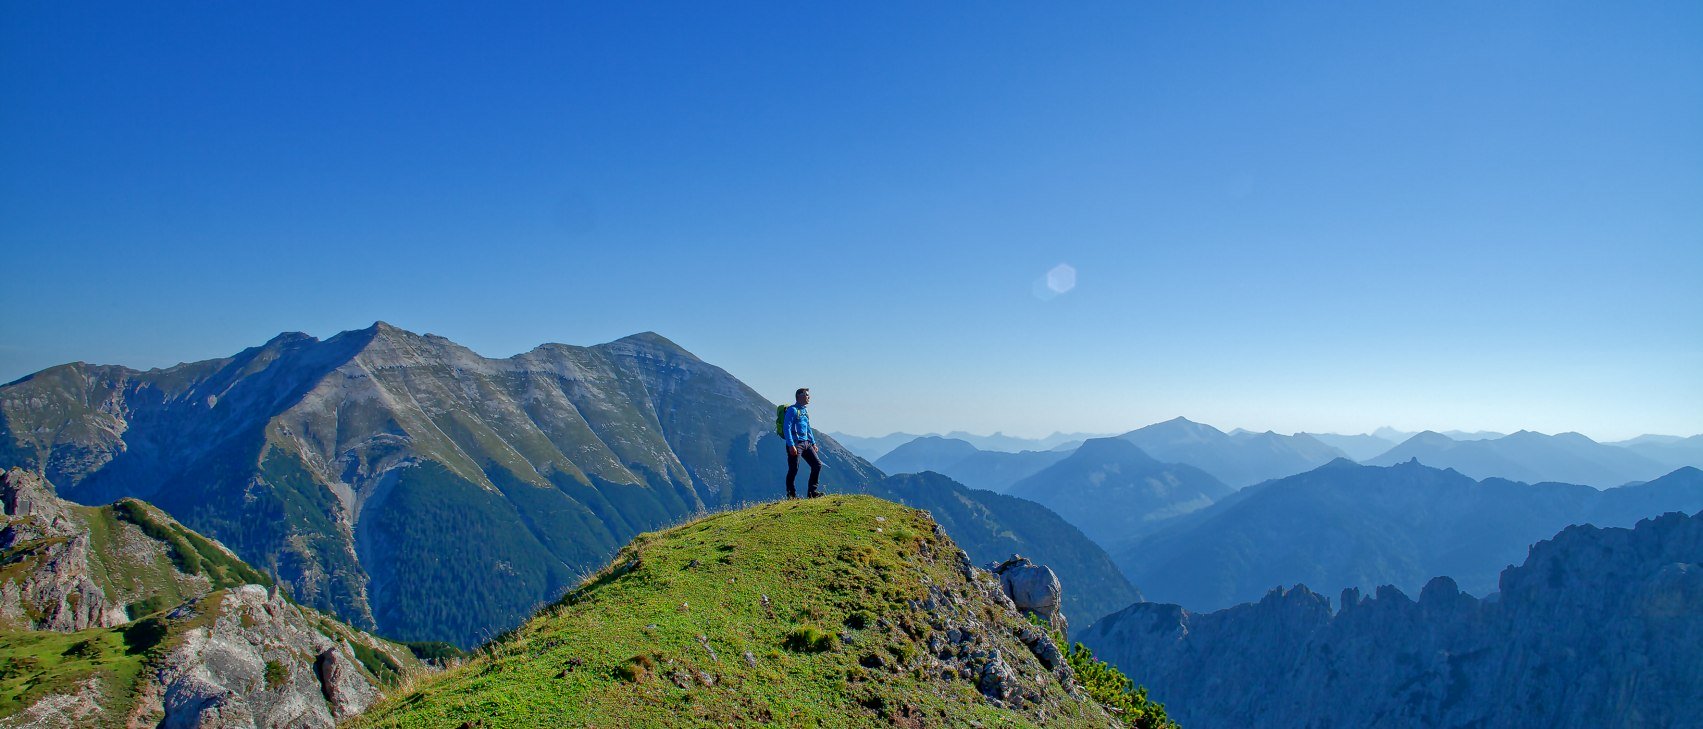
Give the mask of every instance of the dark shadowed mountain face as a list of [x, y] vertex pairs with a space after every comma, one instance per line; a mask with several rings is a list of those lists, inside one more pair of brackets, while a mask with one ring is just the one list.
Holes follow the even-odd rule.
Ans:
[[1198, 510], [1232, 493], [1222, 482], [1194, 466], [1160, 463], [1129, 442], [1118, 438], [1090, 439], [1067, 458], [1014, 484], [1007, 493], [1043, 504], [1065, 518], [1102, 546], [1114, 544], [1146, 531], [1172, 517]]
[[1053, 569], [1062, 584], [1065, 613], [1076, 625], [1085, 625], [1140, 598], [1140, 594], [1117, 569], [1105, 551], [1056, 514], [1031, 501], [966, 487], [936, 473], [890, 476], [864, 487], [866, 493], [927, 511], [979, 565], [1002, 560], [1018, 553]]
[[1387, 466], [1417, 458], [1422, 464], [1440, 468], [1452, 468], [1474, 478], [1503, 478], [1534, 483], [1546, 481], [1583, 484], [1603, 488], [1652, 479], [1674, 469], [1628, 449], [1598, 443], [1578, 433], [1564, 433], [1552, 436], [1523, 430], [1497, 439], [1462, 441], [1429, 431], [1414, 436], [1384, 454], [1366, 461], [1367, 465]]
[[[145, 372], [80, 364], [58, 366], [0, 388], [0, 464], [44, 472], [74, 501], [99, 504], [129, 495], [148, 499], [187, 525], [221, 540], [249, 562], [280, 577], [301, 601], [396, 637], [472, 643], [514, 623], [602, 562], [633, 535], [707, 508], [780, 496], [784, 457], [772, 427], [775, 406], [734, 378], [654, 333], [591, 347], [550, 344], [508, 359], [487, 359], [441, 337], [416, 335], [381, 323], [324, 340], [290, 333], [234, 357]], [[825, 484], [857, 484], [880, 478], [875, 468], [824, 438]]]
[[1180, 417], [1117, 436], [1136, 445], [1149, 455], [1161, 462], [1187, 464], [1207, 472], [1235, 489], [1273, 478], [1288, 476], [1315, 468], [1345, 455], [1341, 452], [1306, 435], [1284, 436], [1269, 432], [1257, 433], [1243, 432], [1233, 436], [1206, 425], [1195, 423]]
[[1434, 575], [1451, 575], [1466, 591], [1482, 595], [1494, 590], [1497, 572], [1520, 559], [1530, 544], [1573, 523], [1623, 527], [1655, 513], [1703, 510], [1703, 470], [1683, 469], [1648, 483], [1602, 491], [1587, 486], [1550, 483], [1532, 485], [1498, 479], [1474, 480], [1456, 472], [1410, 463], [1385, 468], [1361, 466], [1342, 460], [1307, 473], [1245, 489], [1205, 509], [1176, 518], [1157, 531], [1113, 551], [1119, 564], [1152, 600], [1180, 604], [1192, 610], [1211, 610], [1258, 599], [1275, 585], [1303, 583], [1328, 592], [1351, 587], [1368, 590], [1387, 583], [1412, 592]]
[[1314, 727], [1578, 727], [1696, 726], [1703, 711], [1703, 673], [1696, 658], [1703, 643], [1703, 515], [1670, 514], [1638, 522], [1634, 529], [1573, 526], [1532, 547], [1523, 564], [1501, 573], [1499, 599], [1483, 601], [1461, 592], [1447, 576], [1428, 582], [1416, 602], [1394, 588], [1380, 588], [1372, 599], [1346, 590], [1334, 616], [1327, 598], [1304, 587], [1272, 591], [1261, 601], [1203, 615], [1169, 604], [1139, 603], [1108, 617], [1078, 636], [1101, 658], [1119, 666], [1170, 708], [1171, 717], [1190, 729]]

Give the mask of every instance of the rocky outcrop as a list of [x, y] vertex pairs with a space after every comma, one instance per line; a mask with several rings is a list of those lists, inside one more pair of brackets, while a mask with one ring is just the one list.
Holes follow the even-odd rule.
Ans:
[[1344, 590], [1334, 613], [1329, 599], [1302, 586], [1271, 592], [1261, 601], [1200, 615], [1174, 605], [1139, 603], [1086, 629], [1080, 639], [1171, 707], [1172, 718], [1193, 729], [1217, 727], [1670, 727], [1703, 725], [1703, 582], [1703, 515], [1670, 513], [1627, 529], [1575, 526], [1533, 546], [1524, 564], [1503, 571], [1498, 594], [1482, 600], [1461, 592], [1453, 580], [1442, 576], [1427, 583], [1416, 601], [1387, 585], [1368, 598], [1355, 589]]
[[1063, 588], [1055, 573], [1046, 566], [1037, 564], [1022, 556], [1015, 554], [1003, 562], [988, 567], [989, 571], [999, 577], [1002, 591], [1021, 612], [1039, 618], [1062, 635], [1068, 635], [1068, 623], [1062, 611]]
[[93, 627], [112, 627], [128, 621], [127, 612], [95, 578], [89, 525], [73, 506], [55, 496], [52, 486], [38, 475], [17, 468], [0, 475], [0, 506], [4, 507], [4, 525], [0, 530], [0, 623], [31, 630], [77, 631]]
[[378, 684], [361, 668], [351, 646], [328, 639], [302, 610], [258, 586], [252, 585], [215, 593], [172, 612], [166, 619], [185, 626], [153, 670], [154, 686], [133, 715], [167, 729], [247, 727], [333, 727], [338, 719], [361, 712], [381, 695]]
[[[0, 647], [0, 664], [21, 688], [11, 699], [23, 709], [0, 719], [0, 727], [75, 727], [123, 725], [177, 727], [327, 727], [370, 706], [380, 696], [380, 673], [392, 681], [422, 666], [409, 652], [294, 604], [266, 587], [241, 581], [266, 578], [216, 544], [188, 530], [144, 502], [129, 500], [105, 507], [82, 507], [57, 498], [51, 485], [36, 474], [14, 469], [0, 476], [0, 504], [6, 509], [0, 533], [0, 627], [18, 631], [19, 641]], [[44, 662], [31, 652], [35, 640], [26, 631], [90, 631], [74, 648], [76, 660]], [[104, 667], [136, 660], [117, 657], [146, 654], [139, 676], [133, 664], [120, 671]], [[117, 698], [137, 696], [128, 716]]]
[[[1024, 663], [1011, 654], [1014, 639], [1032, 655], [1066, 691], [1076, 692], [1076, 680], [1054, 639], [1044, 630], [1020, 623], [1014, 630], [1011, 624], [990, 618], [977, 608], [990, 602], [1006, 614], [1031, 613], [1011, 598], [1005, 575], [974, 567], [965, 553], [957, 551], [958, 567], [967, 584], [964, 588], [930, 585], [928, 597], [915, 606], [931, 615], [931, 633], [925, 638], [931, 664], [929, 670], [945, 677], [969, 681], [995, 706], [1033, 709], [1045, 700], [1047, 678], [1023, 674]], [[1010, 572], [1033, 587], [1051, 575], [1051, 570], [1014, 556]], [[1059, 598], [1058, 581], [1052, 577], [1054, 614]]]
[[102, 711], [103, 689], [99, 678], [90, 678], [76, 684], [70, 692], [51, 695], [10, 716], [0, 717], [0, 729], [80, 729], [99, 725]]

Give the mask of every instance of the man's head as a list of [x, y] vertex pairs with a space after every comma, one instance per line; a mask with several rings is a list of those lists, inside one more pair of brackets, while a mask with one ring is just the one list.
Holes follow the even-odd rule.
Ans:
[[810, 395], [809, 388], [800, 388], [795, 391], [795, 401], [797, 405], [803, 406], [808, 404], [810, 400]]

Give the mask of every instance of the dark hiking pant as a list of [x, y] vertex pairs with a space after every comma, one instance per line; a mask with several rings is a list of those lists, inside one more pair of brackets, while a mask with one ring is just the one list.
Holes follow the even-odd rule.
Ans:
[[796, 498], [795, 480], [798, 472], [798, 462], [801, 455], [810, 467], [807, 496], [818, 496], [818, 480], [821, 466], [816, 447], [812, 445], [801, 445], [797, 447], [798, 455], [788, 455], [788, 469], [786, 477], [786, 490], [788, 498]]

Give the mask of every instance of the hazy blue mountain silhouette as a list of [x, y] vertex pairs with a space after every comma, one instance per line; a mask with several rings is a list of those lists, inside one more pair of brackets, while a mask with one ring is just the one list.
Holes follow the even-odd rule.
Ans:
[[938, 436], [923, 436], [901, 445], [875, 462], [876, 467], [888, 474], [917, 473], [928, 471], [943, 473], [953, 464], [980, 451], [977, 447], [966, 441]]
[[1613, 444], [1668, 467], [1675, 468], [1686, 466], [1703, 467], [1703, 435], [1696, 435], [1686, 438], [1674, 436], [1646, 436], [1629, 441]]
[[1655, 478], [1674, 469], [1629, 449], [1598, 443], [1578, 433], [1563, 433], [1552, 436], [1529, 431], [1520, 431], [1501, 438], [1486, 440], [1460, 441], [1439, 433], [1427, 431], [1416, 435], [1385, 453], [1364, 462], [1368, 465], [1387, 466], [1417, 458], [1423, 464], [1440, 468], [1452, 468], [1474, 478], [1503, 478], [1534, 483], [1548, 481], [1583, 484], [1604, 488]]
[[882, 436], [858, 436], [829, 431], [829, 435], [853, 453], [873, 463], [896, 448], [924, 435], [897, 432]]
[[965, 441], [935, 436], [924, 436], [902, 445], [877, 462], [877, 467], [888, 474], [933, 472], [943, 474], [971, 488], [1003, 492], [1014, 483], [1069, 456], [1069, 451], [1025, 451], [1014, 453], [979, 449]]
[[1270, 432], [1260, 433], [1243, 432], [1234, 436], [1209, 426], [1178, 417], [1117, 436], [1133, 443], [1150, 456], [1162, 462], [1186, 464], [1202, 469], [1231, 487], [1236, 488], [1305, 471], [1345, 456], [1343, 452], [1305, 435], [1285, 436]]
[[942, 436], [936, 433], [924, 434], [912, 434], [897, 432], [884, 436], [870, 437], [858, 436], [835, 432], [829, 434], [854, 453], [873, 462], [887, 455], [897, 448], [919, 438], [932, 437], [960, 440], [971, 444], [980, 450], [1011, 453], [1027, 451], [1072, 450], [1086, 438], [1105, 436], [1097, 434], [1056, 432], [1041, 438], [1023, 438], [996, 432], [990, 435], [980, 435], [962, 431], [953, 431]]
[[1297, 433], [1297, 435], [1306, 435], [1341, 451], [1349, 458], [1356, 461], [1362, 461], [1383, 454], [1400, 442], [1368, 434], [1348, 435], [1329, 433]]
[[1183, 464], [1167, 464], [1154, 459], [1128, 441], [1117, 438], [1090, 439], [1064, 459], [1012, 485], [1006, 493], [1044, 504], [1102, 545], [1114, 544], [1150, 529], [1167, 519], [1206, 507], [1233, 491], [1204, 470]]
[[1013, 453], [1025, 451], [1042, 451], [1053, 450], [1091, 438], [1104, 437], [1111, 434], [1071, 433], [1056, 432], [1041, 438], [1025, 438], [1007, 435], [999, 432], [984, 436], [962, 431], [952, 431], [944, 436], [969, 442], [980, 450]]
[[1468, 592], [1482, 595], [1494, 590], [1497, 572], [1518, 561], [1528, 545], [1573, 523], [1623, 527], [1660, 512], [1703, 510], [1703, 471], [1689, 467], [1640, 485], [1600, 490], [1585, 485], [1550, 483], [1529, 484], [1501, 479], [1475, 480], [1462, 474], [1410, 462], [1388, 467], [1361, 466], [1342, 459], [1315, 470], [1242, 490], [1206, 508], [1171, 520], [1153, 532], [1111, 550], [1120, 567], [1152, 600], [1180, 604], [1192, 610], [1211, 610], [1258, 599], [1274, 585], [1303, 583], [1328, 593], [1350, 587], [1368, 590], [1387, 583], [1412, 592], [1436, 575], [1450, 575]]

